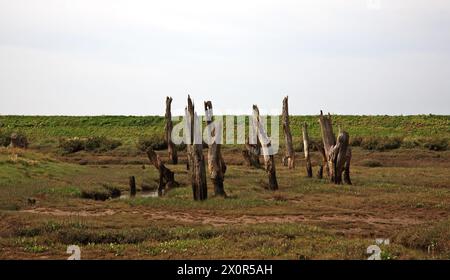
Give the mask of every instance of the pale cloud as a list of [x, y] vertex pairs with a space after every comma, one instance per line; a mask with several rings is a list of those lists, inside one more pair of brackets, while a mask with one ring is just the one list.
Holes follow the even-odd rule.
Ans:
[[20, 0], [0, 2], [0, 114], [68, 114], [72, 115], [121, 114], [163, 114], [164, 96], [174, 96], [174, 109], [181, 114], [186, 102], [187, 92], [192, 95], [200, 108], [203, 100], [210, 99], [214, 102], [216, 111], [230, 113], [250, 112], [252, 103], [258, 103], [261, 109], [267, 112], [279, 112], [283, 95], [290, 95], [291, 112], [297, 114], [315, 114], [321, 109], [342, 114], [406, 114], [427, 113], [448, 114], [450, 63], [450, 5], [449, 1], [381, 0], [381, 10], [368, 9], [366, 0], [265, 1], [219, 1], [207, 0], [179, 1], [54, 0], [28, 1]]

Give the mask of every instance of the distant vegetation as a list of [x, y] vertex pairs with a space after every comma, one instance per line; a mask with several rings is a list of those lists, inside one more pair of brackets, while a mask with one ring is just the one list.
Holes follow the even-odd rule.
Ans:
[[73, 153], [84, 150], [91, 152], [104, 152], [108, 151], [113, 150], [121, 145], [121, 142], [117, 140], [113, 140], [103, 137], [93, 136], [95, 137], [89, 137], [85, 139], [81, 139], [76, 137], [74, 138], [66, 139], [64, 138], [60, 139], [59, 146], [62, 149], [63, 153], [68, 154]]
[[[84, 117], [54, 116], [0, 116], [0, 145], [7, 146], [12, 132], [20, 131], [26, 135], [32, 147], [55, 147], [59, 146], [68, 153], [79, 150], [98, 151], [104, 151], [116, 148], [121, 143], [124, 147], [142, 150], [150, 146], [157, 150], [166, 148], [164, 137], [164, 117], [158, 116], [106, 116]], [[448, 149], [448, 144], [450, 137], [450, 116], [423, 115], [409, 116], [353, 116], [333, 115], [333, 123], [349, 132], [352, 146], [360, 146], [365, 149], [382, 151], [399, 148], [412, 148], [421, 147], [436, 151]], [[320, 129], [316, 116], [291, 116], [291, 130], [293, 135], [295, 149], [300, 152], [303, 148], [301, 138], [301, 124], [307, 122], [309, 126], [309, 134], [312, 139], [320, 139]], [[80, 139], [90, 139], [85, 143], [80, 143], [86, 140], [74, 140], [76, 137]], [[280, 137], [281, 145], [285, 139]], [[280, 126], [280, 136], [282, 136], [282, 130]]]

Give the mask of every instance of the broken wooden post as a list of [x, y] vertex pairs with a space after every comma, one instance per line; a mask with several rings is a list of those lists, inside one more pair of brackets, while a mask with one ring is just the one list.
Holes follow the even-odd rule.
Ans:
[[[344, 131], [340, 132], [336, 142], [336, 140], [333, 131], [331, 119], [331, 115], [324, 116], [322, 110], [319, 117], [319, 121], [321, 128], [323, 144], [329, 170], [329, 175], [330, 181], [336, 184], [342, 184], [342, 173], [348, 158], [347, 152], [349, 148], [349, 137], [348, 133]], [[349, 173], [347, 173], [348, 177], [346, 182], [351, 182], [350, 180]], [[348, 160], [348, 171], [350, 167], [350, 160]], [[351, 152], [350, 157], [351, 159]]]
[[329, 171], [327, 158], [325, 154], [325, 149], [324, 151], [323, 143], [314, 143], [314, 144], [316, 148], [319, 152], [322, 157], [322, 162], [323, 163], [319, 164], [319, 169], [317, 174], [317, 178], [320, 179], [324, 178], [323, 177], [323, 170], [325, 166], [326, 173], [329, 178]]
[[310, 147], [309, 141], [309, 137], [307, 129], [307, 124], [305, 121], [302, 127], [303, 145], [303, 146], [306, 164], [306, 169], [307, 175], [308, 177], [312, 177], [313, 174], [312, 167], [311, 163], [309, 145]]
[[260, 118], [259, 110], [257, 106], [253, 104], [253, 118], [252, 127], [256, 128], [257, 134], [257, 138], [262, 140], [260, 140], [262, 147], [262, 151], [264, 159], [266, 173], [268, 174], [269, 182], [268, 188], [271, 190], [278, 190], [278, 185], [276, 175], [274, 156], [272, 150], [273, 148], [271, 144], [271, 141], [267, 134], [263, 124]]
[[172, 98], [170, 97], [166, 97], [166, 103], [165, 124], [165, 139], [167, 143], [168, 146], [169, 162], [173, 164], [177, 164], [178, 163], [178, 159], [177, 152], [175, 145], [172, 140], [171, 133], [172, 135], [173, 125], [172, 121], [171, 108]]
[[174, 173], [163, 164], [160, 158], [154, 151], [150, 146], [147, 151], [147, 155], [150, 161], [155, 167], [158, 170], [159, 174], [159, 178], [158, 195], [160, 196], [164, 194], [166, 188], [169, 189], [175, 187], [179, 185], [175, 180], [174, 177]]
[[287, 165], [289, 169], [293, 169], [295, 166], [295, 154], [292, 142], [292, 135], [290, 129], [289, 119], [288, 104], [288, 96], [287, 96], [283, 99], [282, 114], [282, 123], [285, 136], [286, 148], [286, 154], [284, 158], [283, 163], [285, 166]]
[[12, 148], [24, 148], [24, 149], [28, 148], [29, 143], [28, 142], [27, 138], [25, 135], [18, 133], [12, 133], [10, 137], [10, 145], [8, 145]]
[[242, 154], [248, 166], [251, 166], [255, 168], [261, 168], [260, 158], [259, 157], [261, 153], [261, 145], [259, 141], [259, 139], [256, 144], [249, 144], [248, 138], [247, 140], [246, 138], [245, 148], [246, 149], [242, 151]]
[[214, 191], [216, 196], [221, 196], [226, 197], [226, 194], [224, 190], [224, 175], [226, 171], [226, 165], [222, 156], [221, 151], [221, 137], [222, 135], [220, 131], [216, 131], [216, 127], [219, 130], [223, 128], [219, 125], [218, 127], [213, 121], [213, 116], [212, 101], [207, 101], [204, 103], [205, 107], [205, 113], [207, 125], [208, 137], [210, 137], [208, 145], [209, 145], [208, 154], [208, 170], [212, 181], [214, 186]]
[[350, 178], [350, 165], [352, 156], [352, 152], [350, 146], [349, 146], [347, 150], [346, 159], [344, 169], [344, 182], [350, 185], [352, 185], [352, 182]]
[[130, 197], [135, 197], [136, 193], [136, 185], [135, 178], [134, 176], [130, 176], [129, 179], [130, 193]]
[[186, 111], [187, 113], [186, 118], [189, 125], [190, 143], [186, 144], [191, 147], [188, 150], [190, 154], [189, 157], [189, 167], [191, 174], [191, 180], [194, 200], [207, 200], [207, 188], [206, 173], [205, 162], [203, 152], [203, 147], [201, 134], [200, 123], [194, 109], [194, 105], [189, 95], [188, 97], [188, 106]]

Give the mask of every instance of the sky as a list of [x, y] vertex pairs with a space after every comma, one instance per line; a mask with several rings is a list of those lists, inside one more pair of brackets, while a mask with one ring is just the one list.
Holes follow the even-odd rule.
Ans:
[[173, 96], [173, 114], [183, 114], [188, 93], [193, 98], [198, 112], [203, 113], [203, 101], [211, 100], [216, 114], [251, 114], [252, 104], [257, 104], [262, 114], [275, 114], [281, 112], [283, 96], [289, 95], [289, 110], [291, 114], [302, 115], [317, 114], [321, 110], [335, 114], [369, 115], [450, 114], [450, 1], [446, 0], [205, 0], [71, 0], [0, 0], [0, 115], [164, 115], [166, 96]]

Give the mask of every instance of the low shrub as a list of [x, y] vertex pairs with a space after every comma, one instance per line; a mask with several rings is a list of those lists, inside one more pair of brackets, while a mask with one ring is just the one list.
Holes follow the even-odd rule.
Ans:
[[11, 134], [9, 132], [2, 130], [0, 130], [0, 146], [6, 147], [10, 144], [11, 140]]
[[108, 185], [103, 185], [100, 187], [96, 187], [88, 189], [85, 189], [81, 190], [81, 198], [96, 200], [104, 201], [111, 198], [115, 198], [120, 197], [121, 193], [120, 189], [114, 186]]
[[117, 140], [112, 140], [105, 137], [90, 137], [86, 139], [81, 139], [77, 137], [67, 139], [63, 138], [59, 140], [59, 146], [65, 154], [75, 153], [83, 150], [91, 152], [103, 152], [113, 150], [120, 146], [121, 146], [121, 142]]
[[352, 146], [361, 146], [363, 139], [362, 137], [357, 136], [355, 137], [350, 137], [350, 142], [348, 143]]
[[360, 144], [363, 149], [370, 150], [375, 150], [379, 151], [390, 150], [400, 148], [400, 147], [402, 143], [402, 139], [395, 137], [366, 137], [368, 138], [363, 138], [361, 144]]
[[443, 138], [428, 138], [424, 140], [423, 146], [428, 149], [434, 151], [444, 151], [448, 149], [448, 140]]
[[121, 146], [121, 142], [117, 140], [112, 140], [105, 137], [99, 137], [95, 136], [97, 137], [91, 137], [85, 140], [84, 147], [85, 150], [88, 151], [103, 152], [113, 150], [120, 146]]
[[405, 137], [402, 142], [402, 145], [400, 145], [404, 148], [410, 149], [420, 147], [423, 145], [421, 139], [417, 138], [413, 137], [415, 138], [409, 137]]
[[429, 250], [438, 253], [446, 253], [450, 252], [450, 220], [448, 219], [441, 222], [427, 226], [422, 225], [411, 227], [398, 233], [394, 238], [394, 241], [408, 248], [420, 249], [427, 251]]
[[150, 146], [155, 151], [159, 150], [163, 150], [168, 148], [167, 143], [165, 140], [163, 135], [156, 135], [156, 134], [149, 137], [145, 137], [139, 138], [137, 145], [138, 149], [145, 152]]
[[27, 138], [25, 134], [23, 133], [17, 132], [15, 132], [11, 134], [10, 139], [12, 147], [21, 148], [28, 148], [29, 143]]
[[59, 148], [61, 148], [63, 152], [64, 153], [69, 154], [71, 153], [75, 153], [79, 151], [84, 150], [84, 141], [76, 137], [77, 138], [64, 139], [60, 139], [59, 144]]

